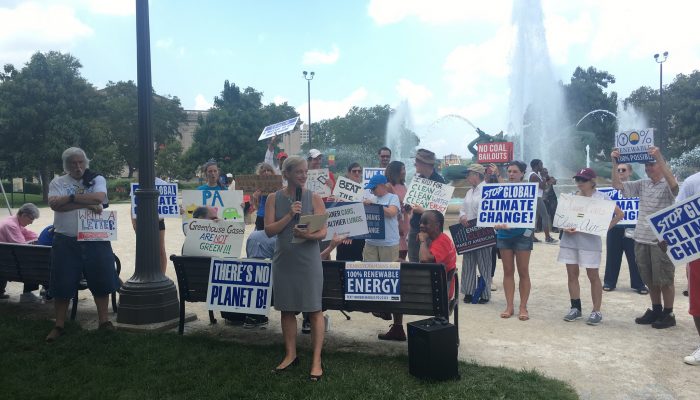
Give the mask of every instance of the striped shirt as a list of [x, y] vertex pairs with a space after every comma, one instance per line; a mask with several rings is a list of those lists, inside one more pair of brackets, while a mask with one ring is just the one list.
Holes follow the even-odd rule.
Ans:
[[650, 179], [642, 179], [634, 181], [623, 182], [623, 188], [622, 193], [624, 197], [639, 197], [639, 208], [638, 221], [635, 229], [634, 240], [639, 243], [654, 244], [657, 240], [647, 220], [648, 216], [675, 203], [675, 196], [672, 192], [665, 179], [663, 178], [654, 184]]

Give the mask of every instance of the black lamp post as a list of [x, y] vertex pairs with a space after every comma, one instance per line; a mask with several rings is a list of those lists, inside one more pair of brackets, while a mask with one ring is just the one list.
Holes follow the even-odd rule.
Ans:
[[661, 57], [658, 53], [654, 55], [654, 59], [659, 65], [660, 69], [659, 78], [660, 82], [659, 91], [660, 96], [659, 119], [659, 147], [663, 153], [664, 149], [663, 145], [664, 141], [664, 131], [663, 110], [663, 64], [667, 59], [669, 53], [666, 50]]
[[310, 92], [310, 83], [313, 79], [315, 74], [312, 70], [311, 72], [303, 71], [303, 75], [307, 82], [308, 104], [308, 133], [309, 147], [312, 148], [311, 123], [311, 113]]

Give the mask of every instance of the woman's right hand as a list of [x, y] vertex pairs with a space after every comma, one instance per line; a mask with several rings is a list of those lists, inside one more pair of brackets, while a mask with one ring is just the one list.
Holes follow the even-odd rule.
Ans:
[[300, 201], [296, 201], [291, 204], [290, 209], [291, 215], [292, 217], [298, 214], [301, 214], [302, 208], [302, 204]]

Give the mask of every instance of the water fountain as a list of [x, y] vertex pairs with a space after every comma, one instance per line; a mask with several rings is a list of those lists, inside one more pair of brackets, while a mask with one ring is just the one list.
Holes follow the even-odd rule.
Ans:
[[416, 148], [419, 142], [414, 130], [414, 123], [409, 104], [406, 100], [403, 100], [388, 118], [385, 142], [387, 147], [392, 150], [392, 160], [401, 161], [406, 165], [407, 178], [408, 183], [415, 172], [415, 168], [413, 164], [412, 159], [415, 155]]

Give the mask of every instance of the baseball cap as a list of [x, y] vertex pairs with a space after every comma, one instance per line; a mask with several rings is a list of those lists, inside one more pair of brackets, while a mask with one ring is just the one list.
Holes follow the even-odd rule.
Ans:
[[573, 177], [576, 178], [581, 178], [589, 180], [594, 180], [597, 176], [597, 175], [593, 169], [589, 168], [583, 168]]
[[365, 187], [365, 189], [375, 189], [377, 185], [384, 184], [388, 182], [386, 177], [381, 174], [377, 174], [373, 176]]
[[281, 152], [277, 154], [276, 159], [280, 160], [280, 159], [284, 158], [288, 158], [288, 156], [285, 152]]
[[312, 159], [314, 159], [322, 155], [322, 153], [317, 149], [311, 149], [310, 151], [309, 149], [308, 157]]

